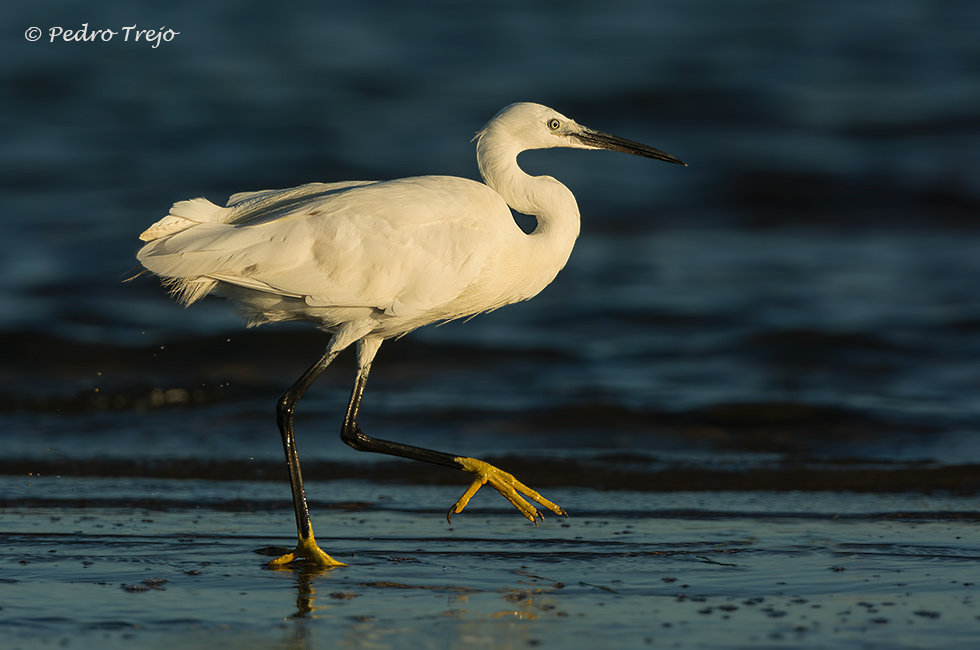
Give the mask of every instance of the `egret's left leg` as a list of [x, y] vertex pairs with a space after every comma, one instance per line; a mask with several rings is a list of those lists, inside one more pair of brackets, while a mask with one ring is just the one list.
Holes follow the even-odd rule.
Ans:
[[277, 404], [277, 421], [281, 435], [287, 462], [297, 527], [298, 543], [294, 550], [269, 562], [273, 566], [281, 566], [299, 559], [305, 559], [323, 567], [346, 566], [341, 562], [336, 560], [319, 548], [314, 537], [303, 484], [293, 425], [293, 417], [298, 401], [309, 387], [337, 355], [339, 351], [331, 345], [321, 359], [307, 370], [283, 395]]
[[462, 511], [469, 501], [483, 485], [488, 484], [499, 492], [527, 518], [536, 524], [543, 516], [536, 507], [523, 498], [521, 494], [553, 512], [567, 517], [567, 513], [560, 507], [517, 480], [514, 476], [480, 460], [370, 437], [362, 432], [357, 423], [360, 406], [371, 364], [382, 341], [380, 338], [365, 338], [358, 341], [357, 346], [358, 369], [354, 387], [341, 433], [342, 440], [356, 450], [387, 454], [436, 464], [476, 474], [476, 479], [449, 511], [448, 518]]

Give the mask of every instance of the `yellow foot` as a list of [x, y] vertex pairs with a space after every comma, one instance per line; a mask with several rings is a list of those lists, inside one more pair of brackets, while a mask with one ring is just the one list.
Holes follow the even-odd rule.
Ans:
[[567, 513], [556, 504], [546, 499], [537, 492], [517, 480], [514, 476], [495, 467], [483, 461], [471, 458], [458, 457], [454, 460], [459, 463], [465, 471], [473, 472], [477, 477], [456, 503], [450, 508], [447, 518], [451, 522], [451, 516], [461, 512], [476, 493], [487, 482], [522, 513], [527, 518], [536, 524], [539, 518], [543, 520], [543, 516], [539, 510], [519, 495], [525, 495], [538, 504], [557, 514], [567, 517]]
[[296, 548], [291, 552], [268, 562], [269, 566], [283, 566], [296, 560], [303, 559], [322, 567], [331, 567], [346, 566], [346, 564], [336, 560], [319, 548], [312, 536], [305, 539], [300, 538]]

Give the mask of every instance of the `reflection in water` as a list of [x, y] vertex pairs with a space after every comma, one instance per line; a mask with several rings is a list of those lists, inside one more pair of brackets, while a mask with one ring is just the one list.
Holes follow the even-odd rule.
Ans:
[[[296, 612], [287, 618], [294, 619], [301, 619], [309, 617], [315, 617], [314, 612], [318, 609], [315, 605], [316, 593], [314, 582], [316, 578], [327, 575], [339, 567], [323, 567], [307, 562], [294, 562], [286, 565], [266, 565], [267, 569], [273, 571], [290, 572], [295, 576], [297, 589]], [[346, 595], [342, 592], [336, 592], [340, 595], [332, 595], [332, 597], [341, 598], [353, 597], [353, 595]]]
[[[324, 567], [305, 562], [295, 562], [285, 565], [266, 565], [267, 570], [292, 573], [295, 578], [296, 594], [296, 611], [285, 619], [293, 623], [286, 628], [286, 637], [283, 642], [283, 647], [292, 650], [304, 650], [315, 647], [314, 638], [314, 629], [310, 625], [312, 620], [318, 618], [316, 611], [331, 609], [327, 604], [316, 605], [317, 591], [315, 584], [319, 580], [324, 579], [338, 567]], [[343, 599], [352, 598], [357, 595], [344, 592], [336, 592], [329, 597]]]

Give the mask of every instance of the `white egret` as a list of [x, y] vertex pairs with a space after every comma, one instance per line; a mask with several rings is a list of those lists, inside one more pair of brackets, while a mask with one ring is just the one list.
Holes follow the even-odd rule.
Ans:
[[[269, 564], [283, 564], [302, 558], [322, 566], [343, 565], [319, 548], [313, 536], [293, 430], [293, 416], [298, 400], [341, 350], [356, 342], [357, 374], [340, 437], [353, 448], [429, 462], [473, 473], [477, 477], [448, 513], [459, 513], [482, 485], [489, 483], [535, 524], [541, 513], [522, 496], [559, 515], [565, 511], [507, 473], [480, 460], [368, 437], [358, 428], [358, 413], [372, 361], [384, 339], [401, 336], [423, 325], [471, 316], [533, 297], [549, 284], [566, 263], [580, 230], [580, 214], [573, 193], [552, 177], [526, 175], [517, 164], [517, 155], [525, 150], [558, 147], [613, 150], [684, 165], [679, 159], [651, 147], [589, 129], [547, 107], [521, 102], [503, 109], [475, 136], [478, 164], [485, 184], [456, 177], [428, 176], [378, 182], [368, 181], [308, 184], [294, 188], [234, 194], [223, 208], [201, 197], [173, 204], [170, 213], [140, 235], [145, 244], [136, 256], [146, 269], [161, 277], [181, 303], [189, 304], [212, 292], [237, 302], [249, 326], [278, 321], [307, 321], [332, 334], [324, 353], [283, 395], [277, 403], [277, 419], [287, 459], [298, 532], [297, 548]], [[511, 209], [536, 217], [536, 228], [528, 235], [516, 224]]]

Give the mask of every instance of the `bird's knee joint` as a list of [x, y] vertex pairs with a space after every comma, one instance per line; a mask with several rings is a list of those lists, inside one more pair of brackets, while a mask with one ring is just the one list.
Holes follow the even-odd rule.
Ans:
[[346, 425], [342, 428], [341, 435], [342, 441], [357, 451], [369, 451], [372, 438], [362, 432], [357, 425]]
[[294, 413], [296, 404], [296, 400], [290, 399], [288, 395], [284, 395], [277, 401], [276, 408], [276, 412], [280, 417], [287, 416], [291, 417]]

